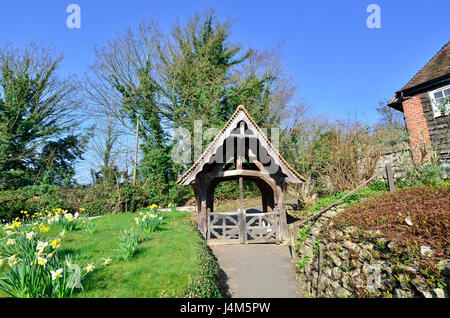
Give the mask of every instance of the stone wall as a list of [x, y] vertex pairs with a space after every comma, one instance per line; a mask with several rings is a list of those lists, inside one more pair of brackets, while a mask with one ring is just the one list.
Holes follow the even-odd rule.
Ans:
[[329, 231], [329, 226], [333, 224], [333, 218], [345, 209], [341, 206], [331, 209], [314, 221], [301, 227], [301, 234], [296, 223], [290, 224], [291, 242], [295, 257], [299, 280], [306, 297], [389, 297], [408, 298], [412, 297], [443, 298], [448, 297], [450, 282], [450, 259], [444, 260], [439, 263], [438, 267], [442, 272], [443, 281], [446, 281], [447, 288], [429, 288], [424, 277], [420, 273], [419, 264], [410, 257], [407, 251], [401, 249], [392, 242], [387, 241], [380, 232], [362, 231], [352, 227]]
[[[410, 150], [405, 147], [404, 149], [399, 151], [385, 154], [381, 156], [376, 165], [375, 174], [385, 170], [385, 166], [390, 162], [393, 173], [394, 181], [400, 181], [406, 179], [408, 170], [413, 168], [414, 166], [412, 159]], [[382, 181], [387, 181], [386, 173], [383, 173], [377, 177], [377, 180]]]

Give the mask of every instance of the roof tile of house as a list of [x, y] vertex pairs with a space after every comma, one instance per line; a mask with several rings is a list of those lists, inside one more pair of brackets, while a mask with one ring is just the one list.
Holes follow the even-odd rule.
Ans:
[[450, 75], [450, 41], [445, 44], [437, 54], [416, 74], [400, 91], [404, 91], [406, 90], [425, 83], [434, 79], [436, 79], [446, 75]]

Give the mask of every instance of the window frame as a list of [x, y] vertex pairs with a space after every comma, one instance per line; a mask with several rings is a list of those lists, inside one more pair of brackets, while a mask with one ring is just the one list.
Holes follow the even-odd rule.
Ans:
[[439, 117], [446, 116], [450, 114], [450, 96], [448, 96], [448, 101], [446, 105], [445, 103], [446, 109], [446, 110], [444, 114], [443, 115], [441, 109], [437, 107], [436, 99], [434, 95], [437, 92], [442, 91], [443, 96], [445, 99], [444, 90], [449, 89], [450, 89], [450, 85], [447, 85], [428, 92], [431, 105], [433, 113], [434, 118]]

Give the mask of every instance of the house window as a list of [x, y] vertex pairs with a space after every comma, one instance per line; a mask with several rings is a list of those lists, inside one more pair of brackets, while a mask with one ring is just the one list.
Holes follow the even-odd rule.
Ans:
[[450, 112], [450, 86], [446, 86], [435, 90], [430, 92], [429, 93], [431, 103], [434, 115], [434, 117], [443, 116], [448, 115]]

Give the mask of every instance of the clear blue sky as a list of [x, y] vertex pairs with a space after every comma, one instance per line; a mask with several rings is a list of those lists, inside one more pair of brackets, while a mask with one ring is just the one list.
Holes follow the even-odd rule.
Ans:
[[[81, 79], [87, 70], [87, 66], [93, 63], [95, 45], [101, 46], [118, 32], [122, 32], [128, 26], [135, 27], [142, 19], [151, 17], [157, 19], [163, 29], [168, 29], [177, 17], [183, 18], [209, 8], [216, 8], [218, 16], [235, 18], [232, 39], [246, 46], [258, 48], [269, 48], [284, 40], [285, 72], [292, 77], [300, 90], [297, 98], [302, 98], [312, 109], [315, 114], [326, 114], [332, 118], [344, 118], [351, 114], [355, 114], [368, 121], [374, 121], [376, 117], [375, 109], [379, 100], [392, 97], [393, 93], [404, 85], [450, 38], [450, 0], [413, 1], [409, 0], [382, 0], [360, 1], [352, 0], [332, 1], [200, 0], [131, 0], [127, 1], [81, 0], [2, 1], [0, 9], [0, 39], [7, 39], [17, 46], [33, 41], [46, 45], [53, 44], [65, 57], [61, 72], [78, 74]], [[81, 7], [81, 29], [70, 29], [66, 27], [66, 7], [73, 2]], [[366, 7], [372, 3], [378, 4], [381, 9], [381, 29], [369, 29], [366, 25], [367, 16]]]

